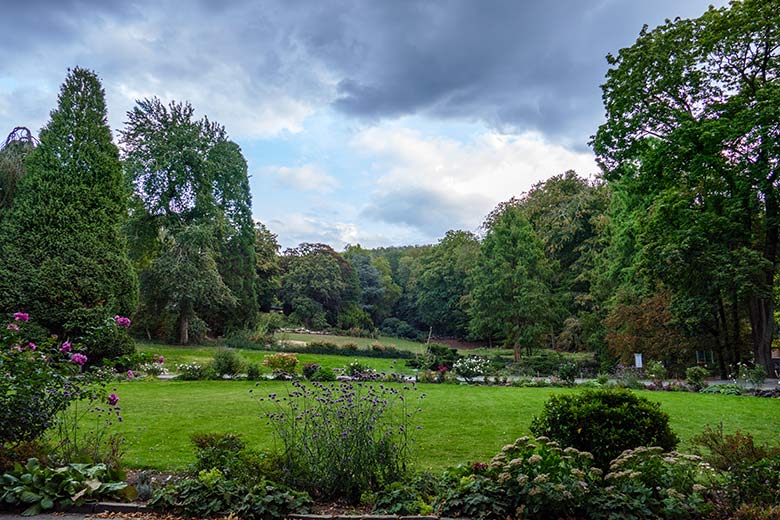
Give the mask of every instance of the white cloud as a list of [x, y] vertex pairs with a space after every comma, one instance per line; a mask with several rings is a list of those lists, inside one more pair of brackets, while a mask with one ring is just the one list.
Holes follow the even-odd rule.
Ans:
[[377, 126], [360, 132], [352, 142], [354, 149], [372, 159], [372, 173], [379, 176], [375, 183], [376, 188], [363, 215], [385, 222], [405, 224], [423, 230], [434, 239], [452, 228], [476, 229], [484, 217], [498, 203], [527, 191], [533, 184], [570, 169], [585, 177], [598, 171], [592, 154], [574, 152], [560, 145], [552, 144], [535, 134], [507, 135], [488, 131], [470, 142], [421, 135], [413, 129]]
[[278, 184], [284, 187], [289, 187], [293, 189], [308, 191], [313, 191], [326, 193], [331, 191], [338, 187], [339, 183], [335, 178], [325, 173], [321, 168], [314, 164], [306, 164], [300, 167], [291, 167], [279, 166], [267, 167], [265, 171], [276, 177]]

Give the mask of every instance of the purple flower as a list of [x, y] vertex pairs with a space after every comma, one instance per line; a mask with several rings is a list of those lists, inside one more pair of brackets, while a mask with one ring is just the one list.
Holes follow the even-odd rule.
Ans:
[[35, 343], [31, 342], [29, 342], [27, 346], [28, 346], [29, 349], [34, 351], [37, 350], [37, 346]]
[[86, 363], [88, 359], [85, 355], [79, 353], [75, 353], [70, 356], [70, 361], [80, 366], [82, 366]]
[[26, 322], [29, 320], [29, 315], [26, 313], [21, 312], [17, 312], [13, 315], [15, 321], [19, 321]]
[[128, 370], [127, 373], [127, 378], [130, 380], [134, 379], [134, 374], [132, 370]]
[[19, 326], [14, 323], [9, 323], [6, 328], [10, 330], [17, 331], [21, 330], [17, 327]]
[[118, 327], [129, 328], [131, 324], [131, 320], [128, 318], [117, 315], [113, 317]]
[[60, 348], [60, 352], [66, 353], [71, 351], [72, 350], [72, 346], [70, 342], [66, 341], [64, 342], [63, 342]]
[[109, 406], [114, 406], [118, 403], [119, 399], [119, 398], [116, 394], [112, 393], [108, 396], [107, 402], [108, 401]]

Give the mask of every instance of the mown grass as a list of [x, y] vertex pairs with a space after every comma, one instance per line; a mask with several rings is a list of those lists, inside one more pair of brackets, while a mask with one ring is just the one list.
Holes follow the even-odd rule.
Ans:
[[[124, 420], [119, 427], [127, 439], [125, 461], [130, 466], [170, 470], [183, 468], [194, 460], [189, 440], [194, 432], [234, 432], [242, 434], [251, 445], [266, 449], [273, 448], [273, 436], [263, 416], [269, 404], [250, 397], [253, 393], [260, 396], [273, 392], [284, 395], [289, 383], [270, 381], [257, 384], [245, 381], [142, 381], [117, 384]], [[546, 399], [553, 394], [572, 390], [548, 388], [543, 389], [454, 385], [418, 385], [419, 391], [428, 395], [421, 403], [423, 411], [416, 420], [424, 428], [416, 433], [414, 467], [438, 469], [474, 460], [487, 460], [504, 445], [528, 433], [532, 417], [539, 413]], [[691, 437], [700, 433], [705, 426], [723, 423], [725, 431], [732, 432], [738, 429], [751, 433], [759, 443], [777, 444], [777, 434], [780, 429], [780, 400], [703, 394], [654, 392], [639, 392], [644, 396], [662, 404], [662, 409], [670, 415], [672, 428], [682, 438], [681, 449], [686, 450]]]
[[[326, 368], [344, 368], [350, 363], [356, 361], [379, 372], [412, 374], [415, 370], [407, 368], [403, 360], [395, 360], [387, 358], [374, 358], [336, 355], [308, 354], [296, 354], [301, 366], [306, 363], [316, 363]], [[177, 346], [154, 344], [136, 343], [137, 352], [154, 353], [164, 356], [165, 364], [169, 371], [175, 372], [175, 364], [192, 362], [205, 363], [209, 362], [218, 346], [181, 347]], [[238, 349], [238, 354], [245, 362], [261, 364], [264, 358], [274, 352], [263, 350], [252, 350]], [[261, 372], [271, 373], [261, 365]]]
[[344, 336], [321, 334], [312, 334], [281, 332], [277, 332], [274, 336], [275, 340], [284, 342], [287, 341], [300, 341], [308, 343], [313, 342], [320, 341], [343, 345], [351, 343], [356, 345], [361, 349], [367, 349], [376, 343], [386, 346], [391, 345], [400, 350], [404, 350], [416, 353], [424, 353], [426, 348], [426, 344], [406, 339], [381, 336], [377, 338], [361, 338]]

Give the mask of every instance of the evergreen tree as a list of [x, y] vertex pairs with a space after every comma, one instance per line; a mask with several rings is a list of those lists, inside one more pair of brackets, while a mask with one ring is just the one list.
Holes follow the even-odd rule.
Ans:
[[27, 174], [18, 182], [13, 204], [0, 224], [0, 310], [7, 313], [22, 309], [53, 333], [69, 335], [80, 333], [84, 327], [116, 314], [130, 314], [137, 304], [137, 280], [128, 256], [122, 226], [127, 214], [128, 194], [124, 184], [118, 150], [113, 144], [107, 118], [104, 92], [96, 73], [76, 67], [69, 72], [59, 94], [58, 105], [40, 136], [40, 145], [31, 152], [26, 161]]

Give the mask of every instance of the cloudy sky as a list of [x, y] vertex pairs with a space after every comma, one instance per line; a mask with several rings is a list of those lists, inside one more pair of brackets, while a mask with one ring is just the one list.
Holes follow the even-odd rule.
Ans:
[[138, 98], [157, 96], [164, 100], [189, 100], [200, 114], [222, 123], [249, 160], [254, 216], [276, 233], [285, 248], [303, 241], [323, 241], [339, 249], [348, 243], [374, 246], [434, 243], [449, 229], [475, 230], [495, 204], [525, 191], [536, 182], [570, 169], [591, 177], [598, 173], [587, 143], [604, 117], [599, 86], [607, 69], [605, 55], [632, 44], [644, 23], [654, 27], [666, 18], [699, 16], [711, 2], [706, 0], [272, 0], [257, 1], [87, 0], [31, 0], [4, 3], [0, 20], [0, 133], [20, 124], [38, 130], [47, 120], [68, 67], [80, 66], [96, 70], [104, 83], [112, 129], [122, 129], [126, 113]]

